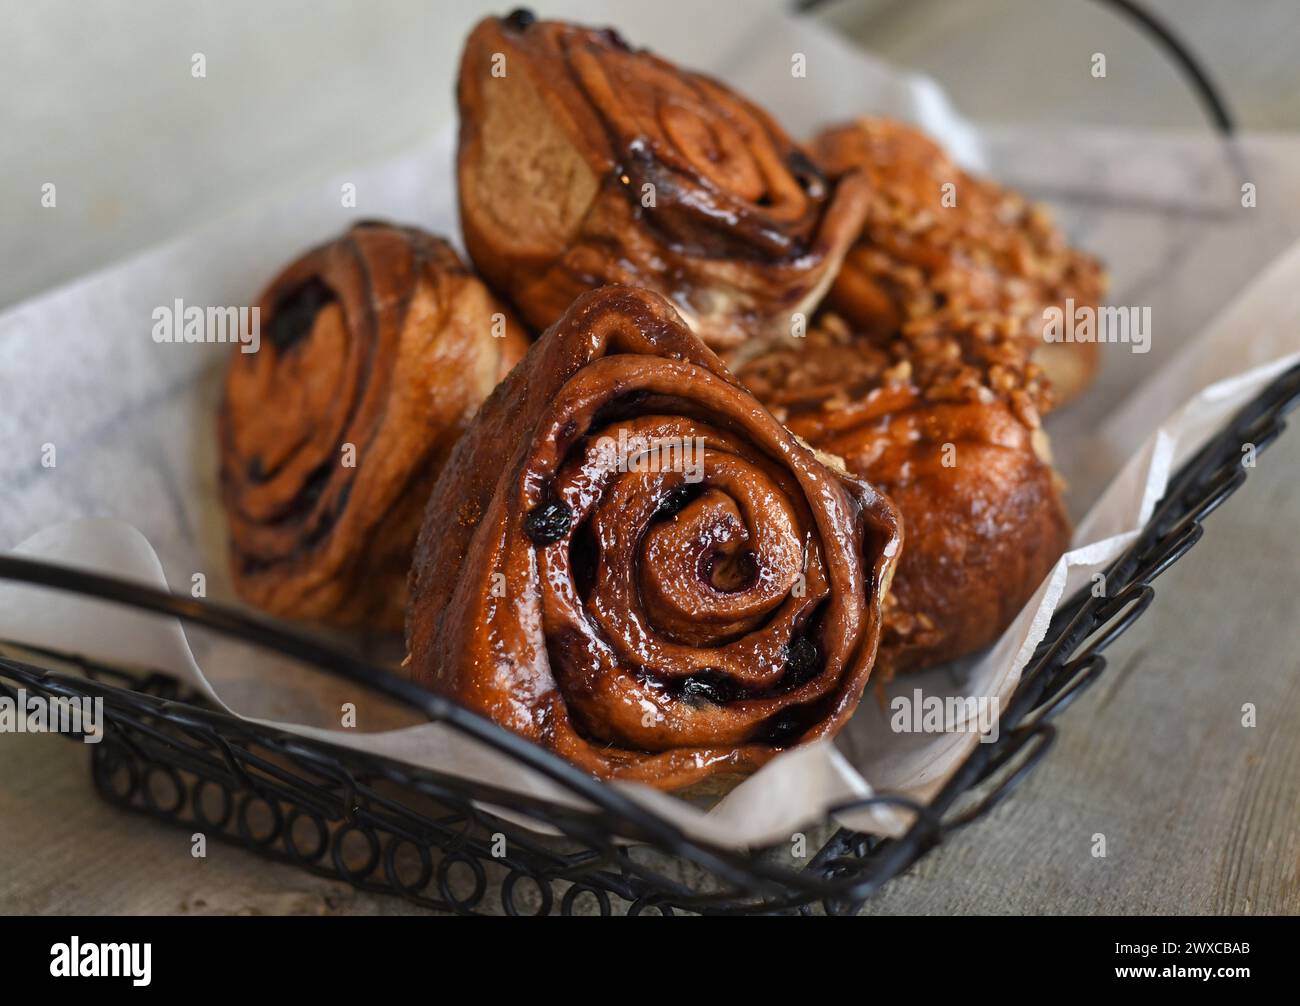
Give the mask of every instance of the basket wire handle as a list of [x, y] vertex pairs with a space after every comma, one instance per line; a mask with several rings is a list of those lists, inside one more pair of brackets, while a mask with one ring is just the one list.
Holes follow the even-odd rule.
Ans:
[[[1189, 83], [1215, 128], [1227, 137], [1236, 132], [1235, 119], [1222, 92], [1214, 83], [1205, 67], [1167, 24], [1133, 0], [1092, 0], [1101, 6], [1111, 8], [1129, 19], [1164, 49]], [[831, 0], [798, 0], [793, 6], [798, 13], [811, 13], [830, 4]]]

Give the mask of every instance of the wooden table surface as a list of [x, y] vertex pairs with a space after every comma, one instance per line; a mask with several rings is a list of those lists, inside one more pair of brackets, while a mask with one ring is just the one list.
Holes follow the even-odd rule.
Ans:
[[[1062, 718], [1057, 746], [1032, 776], [988, 818], [957, 835], [892, 884], [865, 909], [877, 913], [1300, 913], [1300, 547], [1300, 433], [1290, 433], [1264, 455], [1245, 488], [1209, 520], [1205, 540], [1158, 582], [1155, 605], [1109, 653], [1110, 669]], [[347, 107], [396, 109], [391, 116], [347, 116], [352, 134], [303, 122], [284, 132], [298, 87], [298, 51], [345, 61], [356, 48], [352, 31], [274, 34], [282, 75], [259, 80], [261, 117], [237, 96], [213, 106], [214, 125], [205, 136], [169, 126], [171, 86], [159, 86], [147, 60], [124, 76], [93, 65], [68, 46], [58, 19], [91, 17], [80, 7], [13, 11], [22, 58], [2, 59], [22, 80], [42, 127], [9, 119], [5, 133], [30, 138], [0, 151], [5, 168], [37, 180], [56, 163], [64, 177], [103, 181], [142, 211], [124, 215], [119, 204], [60, 219], [62, 230], [52, 233], [38, 210], [15, 220], [2, 238], [16, 267], [0, 287], [9, 301], [194, 225], [195, 204], [211, 215], [300, 177], [402, 147], [435, 126], [433, 113], [417, 118], [427, 87], [397, 88], [394, 76], [435, 61], [389, 59], [390, 74], [345, 75]], [[11, 913], [405, 913], [414, 910], [400, 900], [369, 895], [215, 842], [201, 861], [191, 857], [188, 834], [108, 807], [92, 794], [86, 749], [52, 737], [0, 735], [0, 911]], [[988, 118], [1033, 115], [1032, 99], [1061, 111], [1069, 97], [991, 79], [968, 4], [925, 2], [905, 6], [871, 3], [867, 45], [949, 80], [961, 106]], [[1205, 0], [1160, 3], [1186, 12], [1191, 36], [1232, 89], [1244, 122], [1271, 128], [1295, 128], [1300, 121], [1293, 33], [1275, 27], [1291, 16], [1289, 0], [1254, 3], [1252, 19]], [[257, 13], [243, 0], [182, 19], [122, 4], [93, 29], [104, 59], [148, 36], [157, 51], [168, 38], [188, 54], [192, 30], [201, 29], [218, 54], [236, 45], [226, 28]], [[1115, 101], [1141, 99], [1132, 114], [1149, 115], [1156, 95], [1169, 95], [1168, 122], [1195, 123], [1199, 114], [1164, 65], [1122, 55], [1149, 51], [1145, 41], [1107, 36], [1127, 86]], [[1009, 30], [1062, 32], [1065, 18], [1086, 18], [1089, 32], [1109, 16], [1086, 4], [1031, 5], [992, 0], [977, 19], [993, 37]], [[125, 170], [121, 131], [137, 119], [176, 139], [172, 160], [190, 158], [189, 168], [141, 180]], [[400, 22], [445, 15], [415, 4], [348, 14], [375, 37], [415, 38]], [[77, 114], [112, 123], [113, 139], [87, 157]], [[229, 155], [269, 142], [277, 153], [242, 175]], [[111, 82], [114, 115], [97, 115], [92, 98]], [[83, 63], [90, 85], [54, 79], [40, 67], [75, 76]], [[1022, 58], [1052, 60], [1050, 45], [1024, 45]], [[453, 4], [457, 31], [482, 4]], [[1244, 702], [1259, 710], [1256, 727], [1241, 725]], [[435, 31], [433, 43], [452, 53], [457, 41]], [[1106, 836], [1106, 858], [1092, 856], [1097, 834]], [[1069, 114], [1098, 109], [1090, 93]], [[150, 114], [116, 115], [138, 105]], [[167, 182], [192, 177], [189, 190]]]

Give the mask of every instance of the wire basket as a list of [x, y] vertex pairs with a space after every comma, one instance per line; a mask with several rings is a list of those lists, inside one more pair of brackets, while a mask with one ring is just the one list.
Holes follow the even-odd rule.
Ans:
[[[912, 822], [903, 836], [888, 840], [824, 824], [824, 845], [806, 862], [795, 861], [786, 846], [739, 851], [694, 840], [665, 819], [537, 746], [390, 671], [240, 611], [107, 577], [11, 556], [0, 556], [0, 578], [65, 590], [183, 619], [296, 658], [390, 696], [552, 779], [577, 801], [575, 806], [530, 797], [281, 731], [217, 711], [161, 673], [139, 674], [72, 654], [7, 645], [0, 659], [0, 694], [103, 700], [104, 738], [91, 749], [92, 780], [98, 794], [113, 804], [370, 891], [396, 895], [425, 907], [467, 914], [495, 914], [491, 890], [506, 914], [688, 912], [711, 914], [857, 912], [874, 893], [953, 832], [978, 820], [1015, 788], [1044, 756], [1056, 737], [1053, 719], [1106, 670], [1104, 651], [1151, 605], [1154, 580], [1201, 539], [1204, 519], [1246, 481], [1242, 444], [1261, 450], [1284, 430], [1285, 416], [1300, 397], [1299, 366], [1277, 378], [1182, 467], [1133, 545], [1105, 572], [1108, 597], [1082, 591], [1060, 608], [1001, 715], [996, 742], [979, 744], [928, 806], [887, 793], [829, 809], [827, 817], [875, 803], [905, 808]], [[694, 864], [698, 879], [683, 881], [682, 862]]]

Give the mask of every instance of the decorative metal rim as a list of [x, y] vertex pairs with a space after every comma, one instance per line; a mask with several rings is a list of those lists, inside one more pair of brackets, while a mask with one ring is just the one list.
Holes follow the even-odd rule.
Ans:
[[[433, 908], [469, 914], [482, 912], [492, 870], [500, 875], [501, 908], [508, 914], [573, 914], [580, 901], [593, 900], [601, 914], [612, 914], [616, 899], [627, 913], [689, 911], [710, 914], [857, 912], [881, 887], [953, 832], [979, 820], [1027, 778], [1055, 741], [1054, 719], [1106, 671], [1104, 652], [1154, 600], [1153, 582], [1201, 539], [1202, 521], [1244, 483], [1243, 443], [1262, 451], [1285, 429], [1285, 416], [1300, 398], [1300, 366], [1277, 378], [1180, 469], [1144, 530], [1105, 573], [1109, 596], [1080, 592], [1059, 609], [1002, 714], [997, 741], [978, 745], [928, 806], [887, 793], [832, 809], [837, 813], [872, 805], [902, 806], [914, 817], [905, 835], [887, 840], [839, 828], [801, 869], [775, 862], [775, 849], [737, 851], [692, 839], [666, 820], [544, 750], [399, 676], [303, 634], [229, 608], [99, 575], [12, 556], [0, 556], [0, 578], [82, 594], [185, 620], [285, 654], [394, 698], [548, 777], [584, 804], [570, 807], [279, 731], [207, 708], [163, 674], [138, 675], [80, 656], [22, 647], [29, 657], [0, 656], [0, 695], [20, 689], [54, 698], [103, 698], [108, 732], [91, 756], [93, 785], [109, 803], [243, 846], [272, 859]], [[674, 860], [688, 860], [705, 870], [710, 889], [692, 890], [673, 875]], [[554, 840], [514, 822], [522, 816], [559, 834]], [[161, 779], [174, 795], [165, 799], [153, 788]], [[53, 669], [66, 662], [85, 677]], [[215, 809], [207, 805], [205, 793], [219, 796]]]

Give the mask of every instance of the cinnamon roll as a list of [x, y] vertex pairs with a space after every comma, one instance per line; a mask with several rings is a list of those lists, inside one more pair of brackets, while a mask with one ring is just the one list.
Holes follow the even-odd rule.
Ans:
[[364, 223], [288, 265], [260, 298], [261, 350], [231, 357], [219, 419], [221, 489], [230, 529], [232, 575], [240, 596], [273, 614], [338, 624], [401, 629], [406, 595], [406, 575], [423, 508], [440, 465], [484, 398], [528, 347], [524, 331], [442, 240], [415, 229]]
[[552, 324], [580, 292], [608, 284], [629, 284], [667, 296], [693, 331], [714, 349], [788, 333], [819, 302], [863, 221], [868, 193], [863, 179], [847, 171], [833, 184], [765, 112], [721, 84], [627, 45], [615, 32], [534, 20], [522, 11], [507, 18], [485, 20], [470, 34], [459, 71], [459, 199], [467, 249], [478, 270], [538, 329]]
[[882, 603], [901, 544], [894, 505], [868, 485], [827, 467], [742, 389], [660, 296], [636, 289], [606, 288], [580, 297], [488, 399], [447, 463], [429, 501], [412, 568], [407, 635], [412, 676], [599, 776], [677, 788], [717, 773], [749, 772], [788, 747], [833, 734], [851, 716], [874, 664]]
[[885, 625], [877, 665], [884, 676], [940, 664], [978, 651], [994, 642], [1032, 595], [1067, 546], [1070, 530], [1039, 415], [1051, 405], [1051, 390], [1034, 363], [1024, 360], [1018, 328], [1008, 319], [971, 319], [962, 327], [931, 319], [913, 322], [891, 341], [854, 334], [835, 314], [822, 316], [802, 347], [777, 350], [753, 360], [737, 373], [741, 381], [797, 434], [816, 447], [842, 457], [849, 470], [889, 495], [903, 514], [907, 543], [886, 604]]
[[872, 193], [864, 230], [848, 254], [828, 297], [828, 304], [860, 332], [892, 335], [908, 320], [944, 314], [961, 326], [964, 314], [1000, 314], [1017, 323], [1027, 347], [1055, 387], [1058, 402], [1075, 398], [1093, 378], [1100, 357], [1096, 342], [1045, 342], [1045, 311], [1052, 307], [1096, 307], [1106, 288], [1105, 273], [1097, 260], [1069, 246], [1046, 210], [1014, 192], [963, 172], [940, 147], [915, 129], [891, 120], [865, 118], [821, 133], [813, 145], [820, 164], [832, 176], [861, 173], [870, 179]]

